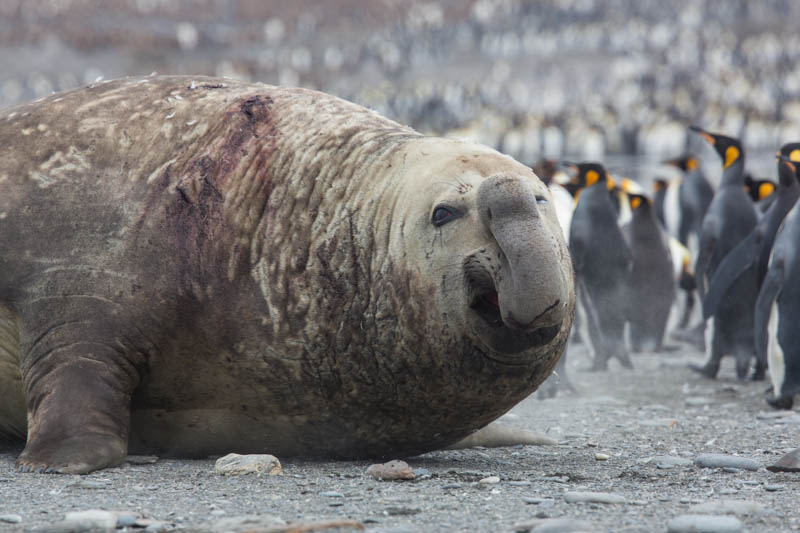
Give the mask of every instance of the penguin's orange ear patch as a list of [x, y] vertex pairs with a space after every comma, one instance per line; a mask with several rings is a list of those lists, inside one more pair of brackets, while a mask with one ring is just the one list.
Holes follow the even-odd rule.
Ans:
[[696, 158], [692, 157], [690, 157], [687, 161], [686, 165], [687, 169], [687, 171], [691, 171], [696, 169], [698, 166], [698, 162]]
[[789, 155], [789, 159], [793, 162], [800, 162], [800, 149], [793, 149]]
[[594, 170], [590, 170], [586, 172], [586, 186], [591, 186], [598, 182], [600, 178], [599, 173]]
[[772, 194], [775, 190], [775, 184], [768, 182], [764, 182], [759, 185], [758, 192], [758, 198], [763, 199]]
[[642, 202], [642, 198], [639, 196], [631, 196], [630, 198], [630, 202], [631, 208], [635, 210], [636, 209], [641, 206]]
[[724, 163], [723, 168], [726, 169], [737, 160], [740, 156], [740, 150], [735, 146], [729, 146], [726, 150], [725, 155], [725, 159]]

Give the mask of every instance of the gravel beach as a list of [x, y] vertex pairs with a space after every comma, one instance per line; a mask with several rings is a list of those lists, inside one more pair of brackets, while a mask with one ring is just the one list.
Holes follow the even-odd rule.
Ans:
[[[302, 531], [343, 531], [364, 529], [377, 532], [456, 531], [607, 531], [624, 532], [677, 531], [795, 531], [800, 529], [800, 474], [773, 473], [764, 469], [797, 444], [800, 412], [770, 410], [763, 398], [766, 382], [737, 382], [732, 360], [725, 359], [718, 379], [713, 381], [696, 376], [685, 365], [703, 360], [703, 354], [690, 351], [635, 355], [633, 371], [613, 365], [607, 373], [582, 372], [589, 363], [583, 347], [570, 348], [568, 372], [579, 394], [559, 393], [556, 398], [541, 400], [534, 395], [515, 407], [501, 421], [553, 437], [559, 445], [440, 451], [416, 457], [386, 458], [407, 460], [417, 477], [409, 481], [377, 481], [366, 473], [371, 461], [333, 462], [280, 458], [284, 475], [223, 477], [215, 473], [215, 457], [206, 460], [136, 459], [122, 466], [84, 476], [16, 474], [12, 465], [20, 447], [0, 448], [0, 531], [72, 531], [82, 529], [79, 522], [63, 523], [66, 513], [90, 510], [118, 511], [117, 530]], [[307, 527], [290, 529], [286, 524]]]

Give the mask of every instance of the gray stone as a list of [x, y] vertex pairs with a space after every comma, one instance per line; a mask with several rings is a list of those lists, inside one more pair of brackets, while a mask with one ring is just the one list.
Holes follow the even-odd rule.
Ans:
[[528, 481], [509, 481], [505, 483], [510, 486], [530, 486], [532, 482]]
[[344, 498], [344, 494], [340, 492], [334, 491], [324, 491], [319, 494], [322, 496], [332, 498]]
[[764, 486], [764, 490], [771, 492], [779, 491], [784, 489], [786, 485], [776, 484], [768, 484]]
[[105, 489], [109, 487], [110, 483], [106, 481], [98, 480], [78, 480], [78, 481], [65, 485], [65, 488], [76, 489], [83, 489], [96, 490]]
[[567, 518], [548, 518], [546, 519], [536, 519], [514, 525], [512, 529], [517, 533], [533, 532], [534, 533], [571, 533], [588, 532], [593, 531], [591, 524], [583, 521]]
[[754, 501], [742, 500], [722, 499], [724, 500], [710, 501], [693, 506], [689, 509], [691, 513], [702, 514], [724, 514], [747, 515], [757, 515], [764, 514], [768, 511], [763, 505]]
[[259, 476], [263, 474], [272, 475], [282, 475], [282, 468], [278, 459], [272, 455], [264, 454], [257, 454], [241, 455], [232, 453], [218, 459], [215, 464], [215, 470], [218, 475], [233, 476], [251, 474], [255, 474]]
[[700, 467], [715, 468], [733, 468], [754, 471], [758, 470], [760, 466], [759, 462], [754, 459], [722, 454], [701, 454], [695, 458], [695, 464]]
[[526, 497], [521, 498], [525, 503], [530, 504], [537, 505], [540, 507], [549, 507], [554, 506], [555, 502], [552, 498], [527, 497]]
[[116, 512], [117, 520], [116, 528], [134, 527], [137, 522], [137, 517], [133, 513], [125, 512]]
[[99, 530], [114, 530], [117, 525], [117, 515], [111, 512], [102, 510], [88, 510], [84, 511], [67, 512], [61, 525], [68, 531], [79, 532]]
[[610, 493], [596, 492], [566, 492], [564, 495], [564, 500], [568, 503], [592, 503], [615, 504], [621, 504], [627, 502], [626, 498], [620, 495]]
[[0, 516], [0, 522], [6, 523], [15, 524], [22, 522], [22, 517], [17, 514], [4, 514]]
[[700, 515], [695, 514], [689, 514], [676, 517], [669, 521], [667, 525], [667, 533], [738, 533], [742, 531], [742, 524], [737, 518], [730, 516]]

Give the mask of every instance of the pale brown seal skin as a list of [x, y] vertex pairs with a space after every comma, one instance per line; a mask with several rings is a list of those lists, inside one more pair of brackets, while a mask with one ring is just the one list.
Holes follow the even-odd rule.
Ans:
[[574, 306], [571, 264], [546, 188], [528, 168], [488, 148], [465, 142], [422, 136], [361, 107], [321, 93], [208, 78], [154, 77], [106, 82], [3, 111], [0, 117], [0, 336], [0, 385], [5, 385], [0, 433], [28, 437], [17, 467], [27, 471], [87, 472], [120, 463], [128, 451], [192, 456], [238, 452], [341, 457], [410, 455], [450, 445], [501, 415], [533, 391], [550, 374], [565, 345]]

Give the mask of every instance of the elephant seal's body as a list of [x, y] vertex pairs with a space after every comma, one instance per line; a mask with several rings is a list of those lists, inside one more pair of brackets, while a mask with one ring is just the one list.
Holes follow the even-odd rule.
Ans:
[[119, 463], [128, 450], [193, 455], [239, 451], [348, 457], [419, 453], [451, 444], [494, 419], [536, 389], [550, 373], [565, 346], [574, 302], [570, 261], [546, 189], [527, 167], [479, 145], [423, 136], [360, 107], [320, 93], [206, 78], [157, 77], [109, 82], [7, 110], [0, 115], [0, 321], [0, 435], [25, 437], [27, 409], [27, 445], [17, 464], [24, 470], [83, 472]]

